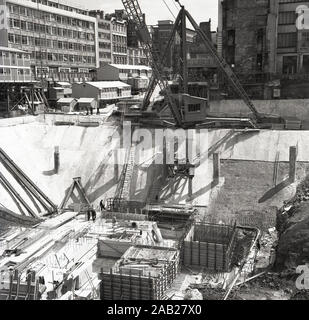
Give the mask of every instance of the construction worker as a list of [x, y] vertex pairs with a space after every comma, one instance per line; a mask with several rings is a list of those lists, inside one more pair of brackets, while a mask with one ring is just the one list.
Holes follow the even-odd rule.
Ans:
[[91, 210], [91, 216], [94, 223], [96, 219], [96, 212], [93, 207]]
[[115, 216], [113, 216], [112, 219], [112, 225], [113, 231], [115, 231], [115, 227], [117, 223], [117, 220]]
[[99, 206], [100, 204], [100, 209], [102, 213], [105, 209], [105, 205], [103, 201], [104, 200], [101, 200]]

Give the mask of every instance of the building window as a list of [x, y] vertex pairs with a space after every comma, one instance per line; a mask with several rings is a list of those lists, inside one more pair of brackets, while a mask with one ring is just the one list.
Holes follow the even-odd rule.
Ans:
[[293, 33], [279, 33], [278, 36], [278, 48], [292, 48], [296, 47], [297, 43], [297, 33], [295, 32], [291, 32]]
[[201, 110], [201, 105], [199, 104], [189, 104], [188, 107], [188, 112], [192, 113], [195, 112], [200, 112]]
[[20, 28], [20, 20], [14, 19], [13, 20], [13, 27], [16, 28]]
[[297, 73], [297, 56], [284, 56], [283, 59], [283, 69], [282, 67], [283, 74], [293, 74]]
[[9, 33], [8, 35], [8, 39], [9, 43], [14, 43], [14, 35]]
[[27, 45], [28, 43], [28, 37], [26, 36], [22, 36], [22, 43], [23, 45]]
[[27, 25], [28, 31], [33, 31], [33, 23], [32, 22], [28, 22]]
[[280, 25], [290, 25], [288, 24], [294, 25], [296, 23], [297, 15], [295, 11], [287, 11], [285, 12], [279, 12], [279, 16], [278, 23]]
[[309, 55], [304, 55], [303, 58], [303, 69], [302, 71], [307, 74], [309, 74]]

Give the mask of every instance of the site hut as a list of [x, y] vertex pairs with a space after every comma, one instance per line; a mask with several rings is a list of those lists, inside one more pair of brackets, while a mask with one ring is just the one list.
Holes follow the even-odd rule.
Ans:
[[77, 103], [77, 100], [74, 98], [70, 97], [68, 98], [62, 98], [57, 101], [57, 109], [63, 111], [61, 112], [68, 113], [73, 112], [75, 111], [75, 107]]
[[98, 108], [98, 103], [96, 99], [94, 98], [80, 98], [77, 100], [77, 104], [76, 109], [78, 111], [87, 111], [88, 114], [93, 114], [94, 110]]
[[49, 87], [47, 93], [48, 91], [47, 97], [48, 95], [48, 101], [51, 108], [56, 109], [57, 109], [57, 102], [60, 99], [64, 98], [64, 89], [61, 87], [55, 86], [53, 87]]
[[97, 71], [97, 80], [106, 81], [121, 81], [131, 85], [133, 93], [137, 93], [141, 92], [146, 91], [149, 85], [149, 82], [152, 75], [152, 70], [150, 67], [141, 65], [129, 65], [109, 64], [100, 67]]
[[60, 87], [63, 88], [64, 92], [64, 98], [68, 98], [72, 97], [72, 86], [70, 82], [56, 82], [56, 87]]
[[131, 96], [131, 86], [123, 82], [119, 81], [97, 81], [93, 82], [74, 83], [72, 87], [72, 94], [74, 98], [95, 98], [98, 102], [98, 107], [103, 109], [106, 105], [115, 103], [123, 99], [130, 98]]

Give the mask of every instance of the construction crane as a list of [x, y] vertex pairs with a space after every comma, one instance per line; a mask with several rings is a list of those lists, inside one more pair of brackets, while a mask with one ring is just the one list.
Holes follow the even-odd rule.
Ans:
[[156, 79], [156, 83], [160, 86], [161, 91], [165, 92], [166, 94], [167, 101], [177, 126], [182, 126], [182, 116], [180, 111], [176, 103], [172, 97], [172, 93], [167, 81], [162, 77], [163, 71], [162, 73], [163, 67], [160, 65], [159, 58], [152, 48], [152, 43], [150, 33], [145, 22], [144, 17], [139, 4], [138, 0], [121, 0], [124, 6], [127, 13], [129, 19], [130, 19], [134, 22], [138, 32], [139, 32], [142, 39], [142, 42], [146, 47], [145, 53], [146, 52], [148, 60], [152, 62], [154, 75]]
[[[185, 24], [185, 19], [188, 19], [201, 39], [203, 44], [214, 59], [217, 65], [231, 86], [248, 107], [252, 113], [251, 119], [254, 127], [255, 127], [257, 123], [261, 123], [270, 118], [259, 113], [244, 89], [238, 78], [226, 61], [225, 59], [219, 56], [216, 49], [209, 38], [205, 34], [187, 10], [182, 6], [178, 0], [175, 0], [181, 7], [180, 13], [176, 19], [175, 24], [165, 51], [160, 57], [153, 48], [151, 37], [143, 16], [138, 0], [121, 0], [124, 6], [128, 16], [135, 24], [137, 30], [140, 34], [143, 42], [146, 47], [148, 59], [152, 62], [154, 74], [151, 80], [149, 88], [144, 99], [142, 109], [145, 110], [148, 106], [152, 95], [156, 86], [159, 85], [162, 92], [164, 92], [168, 104], [174, 118], [177, 126], [183, 126], [184, 124], [183, 114], [173, 97], [170, 87], [167, 81], [162, 77], [163, 73], [163, 62], [170, 46], [173, 42], [178, 27], [182, 23], [183, 32], [186, 33]], [[183, 55], [183, 60], [186, 59]]]

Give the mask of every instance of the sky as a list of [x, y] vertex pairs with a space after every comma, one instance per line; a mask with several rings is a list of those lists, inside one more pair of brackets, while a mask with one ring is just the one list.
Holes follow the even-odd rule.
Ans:
[[[197, 22], [208, 21], [211, 17], [212, 23], [212, 30], [216, 30], [217, 26], [217, 19], [218, 11], [217, 6], [218, 0], [181, 0], [180, 2], [183, 4]], [[147, 23], [152, 25], [157, 23], [158, 20], [174, 20], [173, 15], [170, 13], [163, 0], [139, 0], [140, 5], [143, 12], [145, 12], [147, 20]], [[79, 4], [87, 9], [101, 9], [109, 13], [113, 12], [116, 9], [122, 9], [123, 7], [121, 0], [68, 0], [73, 4]], [[168, 5], [175, 16], [177, 16], [179, 5], [173, 0], [165, 0]]]

